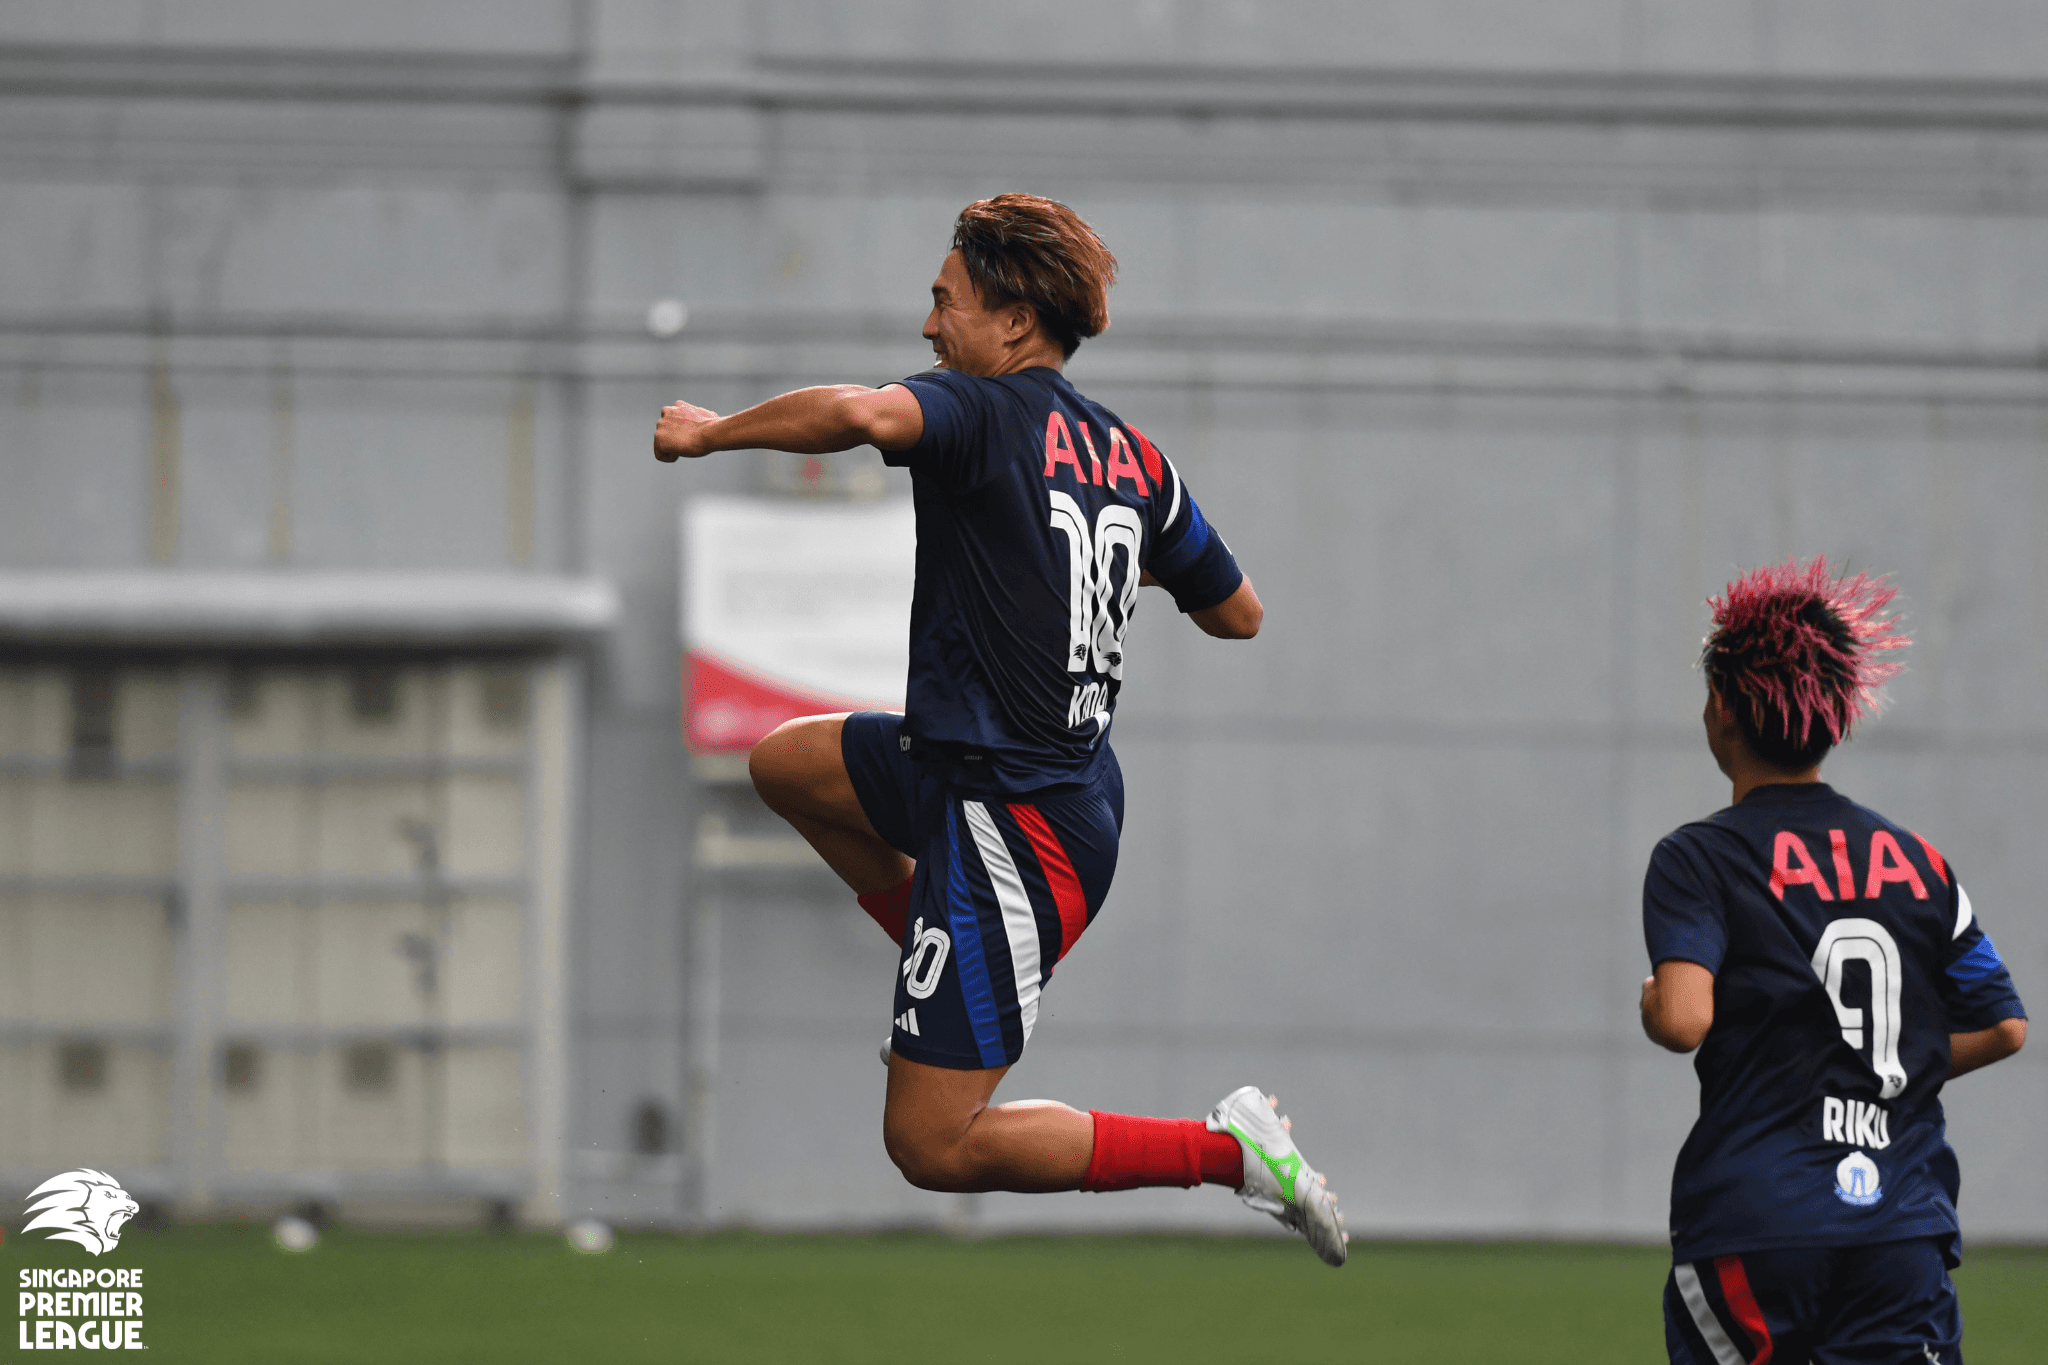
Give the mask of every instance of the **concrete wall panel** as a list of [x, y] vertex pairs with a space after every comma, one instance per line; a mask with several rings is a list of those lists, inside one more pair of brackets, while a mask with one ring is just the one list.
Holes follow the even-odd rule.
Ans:
[[46, 313], [62, 309], [95, 310], [138, 306], [146, 296], [144, 240], [149, 223], [141, 190], [129, 184], [11, 181], [0, 198], [0, 231], [13, 246], [0, 263], [0, 298], [11, 315]]
[[294, 563], [317, 567], [466, 568], [512, 567], [513, 437], [509, 421], [515, 395], [509, 382], [414, 379], [388, 374], [362, 377], [300, 378], [295, 384], [295, 462]]
[[7, 42], [210, 47], [259, 51], [272, 48], [544, 56], [566, 54], [571, 39], [573, 6], [560, 0], [461, 0], [424, 7], [397, 0], [377, 0], [337, 7], [301, 0], [280, 4], [234, 0], [129, 0], [102, 6], [81, 7], [54, 0], [30, 0], [10, 8], [0, 34]]
[[13, 373], [0, 465], [19, 495], [0, 500], [9, 534], [0, 539], [0, 554], [13, 567], [129, 567], [149, 562], [151, 504], [149, 378], [134, 371], [53, 370], [30, 363]]
[[166, 305], [194, 316], [310, 312], [328, 316], [371, 315], [383, 320], [429, 319], [444, 326], [468, 319], [549, 318], [559, 314], [564, 263], [559, 199], [551, 194], [478, 187], [432, 189], [372, 185], [250, 190], [207, 186], [164, 194], [158, 289]]

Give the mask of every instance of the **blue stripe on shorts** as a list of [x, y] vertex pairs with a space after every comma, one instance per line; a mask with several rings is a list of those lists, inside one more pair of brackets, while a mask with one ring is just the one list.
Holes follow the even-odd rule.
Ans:
[[949, 857], [948, 888], [948, 911], [954, 955], [964, 1001], [984, 1067], [992, 1069], [1006, 1065], [1008, 1061], [1003, 1044], [1000, 1021], [984, 957], [978, 913], [968, 887], [957, 831], [957, 802], [948, 800], [946, 810]]

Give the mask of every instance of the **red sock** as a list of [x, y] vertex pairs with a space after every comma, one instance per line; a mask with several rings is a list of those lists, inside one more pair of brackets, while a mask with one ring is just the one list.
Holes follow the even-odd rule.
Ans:
[[906, 931], [912, 886], [915, 879], [915, 873], [900, 884], [888, 890], [860, 895], [856, 898], [863, 910], [889, 935], [891, 942], [900, 945]]
[[1094, 1122], [1094, 1144], [1090, 1162], [1080, 1187], [1083, 1191], [1104, 1192], [1152, 1186], [1192, 1186], [1203, 1183], [1224, 1184], [1236, 1189], [1242, 1182], [1242, 1148], [1229, 1133], [1213, 1133], [1199, 1120], [1163, 1119], [1090, 1111]]

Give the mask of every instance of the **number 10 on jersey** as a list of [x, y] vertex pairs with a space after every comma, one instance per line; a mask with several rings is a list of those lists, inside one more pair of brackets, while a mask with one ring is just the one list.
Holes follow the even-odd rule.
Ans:
[[[1107, 679], [1121, 681], [1124, 639], [1134, 612], [1141, 575], [1139, 560], [1144, 525], [1137, 510], [1114, 502], [1102, 508], [1092, 529], [1082, 508], [1068, 492], [1049, 489], [1050, 525], [1066, 537], [1069, 554], [1069, 635], [1064, 666], [1069, 672], [1105, 674]], [[1107, 726], [1111, 689], [1109, 681], [1093, 680], [1076, 685], [1069, 712], [1070, 728], [1094, 719], [1099, 731]], [[1115, 576], [1118, 549], [1124, 551], [1121, 583]]]

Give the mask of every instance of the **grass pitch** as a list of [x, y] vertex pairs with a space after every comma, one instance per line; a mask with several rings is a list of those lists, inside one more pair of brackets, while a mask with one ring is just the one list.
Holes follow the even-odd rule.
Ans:
[[[471, 1362], [891, 1362], [1114, 1362], [1239, 1360], [1633, 1364], [1663, 1360], [1659, 1296], [1668, 1261], [1657, 1249], [1569, 1244], [1354, 1244], [1349, 1266], [1331, 1272], [1295, 1241], [1157, 1236], [957, 1240], [934, 1234], [795, 1236], [625, 1234], [606, 1255], [577, 1256], [557, 1236], [533, 1234], [392, 1234], [336, 1229], [304, 1256], [277, 1251], [263, 1227], [224, 1225], [131, 1231], [117, 1251], [94, 1262], [74, 1246], [10, 1236], [0, 1254], [7, 1266], [139, 1265], [145, 1269], [145, 1337], [155, 1361], [467, 1365]], [[1959, 1272], [1972, 1365], [2039, 1362], [2048, 1332], [2048, 1249], [1977, 1249]]]

